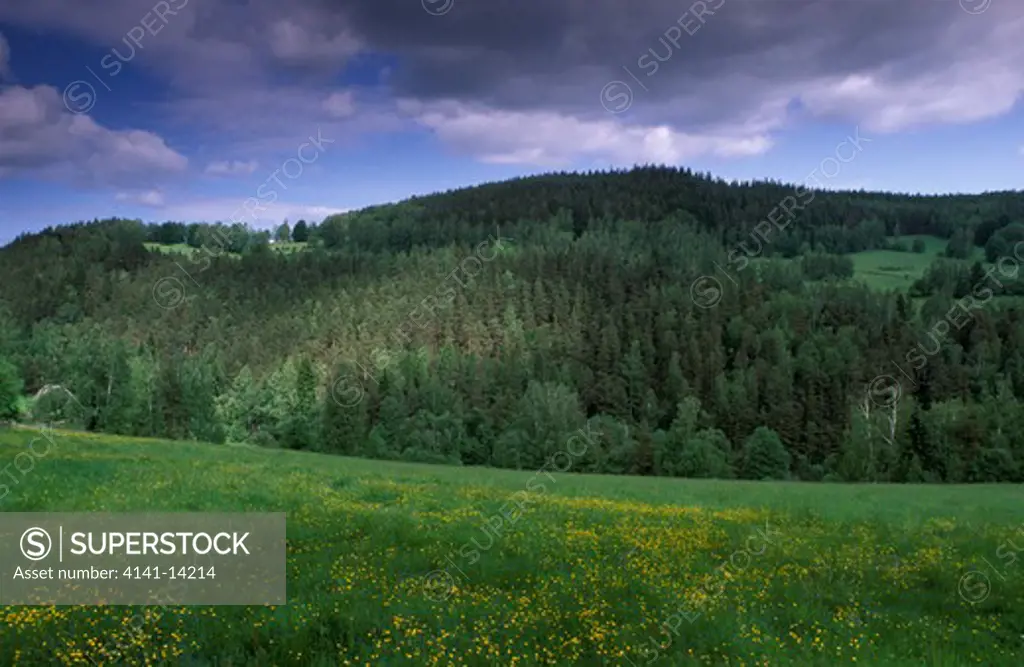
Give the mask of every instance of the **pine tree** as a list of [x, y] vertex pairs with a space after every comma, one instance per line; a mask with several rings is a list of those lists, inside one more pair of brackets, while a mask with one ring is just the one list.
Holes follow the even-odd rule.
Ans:
[[0, 422], [13, 420], [19, 417], [23, 409], [23, 383], [17, 369], [6, 359], [0, 358]]
[[368, 400], [365, 390], [358, 378], [358, 370], [354, 365], [340, 364], [330, 380], [323, 406], [321, 434], [323, 451], [351, 456], [364, 451], [369, 429]]
[[283, 432], [283, 440], [285, 445], [290, 448], [303, 450], [314, 449], [318, 444], [316, 428], [320, 421], [317, 417], [317, 409], [316, 394], [317, 378], [315, 370], [308, 357], [303, 356], [296, 367], [295, 389], [293, 401], [290, 407], [290, 412], [284, 421]]
[[259, 400], [259, 391], [252, 375], [250, 367], [246, 364], [239, 372], [228, 389], [217, 397], [215, 406], [218, 419], [224, 426], [226, 438], [230, 442], [240, 443], [248, 441], [254, 435], [256, 428], [255, 420], [257, 407]]

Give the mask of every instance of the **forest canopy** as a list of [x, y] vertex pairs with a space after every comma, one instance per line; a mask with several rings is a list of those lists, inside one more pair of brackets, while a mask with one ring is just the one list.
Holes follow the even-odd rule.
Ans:
[[[1016, 192], [937, 196], [821, 191], [789, 218], [766, 227], [764, 220], [799, 187], [776, 182], [732, 183], [683, 169], [646, 167], [624, 171], [548, 174], [448, 192], [264, 231], [236, 225], [98, 219], [23, 235], [0, 251], [0, 418], [23, 418], [118, 434], [251, 443], [365, 457], [537, 469], [581, 426], [599, 434], [574, 471], [648, 475], [862, 481], [1024, 482], [1024, 410], [1024, 337], [1019, 282], [1003, 266], [1024, 238], [1024, 196]], [[925, 253], [924, 235], [940, 240], [946, 249], [907, 291], [878, 289], [854, 278], [854, 254], [882, 250]]]

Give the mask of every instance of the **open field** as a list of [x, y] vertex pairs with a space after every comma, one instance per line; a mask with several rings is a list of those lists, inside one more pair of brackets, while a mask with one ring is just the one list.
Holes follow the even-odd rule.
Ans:
[[[145, 247], [152, 251], [156, 251], [168, 254], [182, 254], [186, 256], [190, 256], [201, 250], [190, 246], [186, 244], [179, 244], [167, 245], [156, 243], [144, 243]], [[290, 241], [276, 243], [269, 245], [270, 249], [287, 254], [304, 249], [308, 245], [304, 242], [295, 242]], [[235, 255], [238, 253], [225, 253], [231, 255]]]
[[[898, 239], [910, 248], [914, 240], [920, 238], [925, 242], [925, 253], [920, 253], [875, 249], [848, 254], [854, 264], [854, 273], [853, 280], [861, 282], [874, 289], [885, 291], [892, 290], [907, 291], [915, 281], [924, 276], [927, 269], [934, 261], [944, 253], [948, 240], [928, 235], [905, 235]], [[975, 257], [984, 263], [984, 251], [976, 247]], [[802, 257], [798, 256], [785, 261], [800, 263]], [[765, 261], [761, 258], [755, 258], [754, 262]]]
[[923, 276], [927, 268], [934, 260], [937, 255], [923, 254], [885, 250], [870, 250], [851, 254], [854, 264], [854, 277], [877, 290], [908, 290], [914, 282]]
[[923, 276], [927, 268], [935, 259], [943, 254], [948, 241], [937, 237], [908, 235], [899, 237], [900, 241], [911, 247], [915, 239], [921, 238], [925, 244], [925, 253], [902, 252], [887, 250], [870, 250], [851, 254], [854, 264], [854, 277], [879, 290], [908, 290], [914, 282]]
[[190, 256], [199, 250], [183, 243], [170, 245], [148, 242], [143, 245], [149, 250], [159, 252], [166, 254], [181, 254], [186, 256]]
[[300, 242], [289, 241], [285, 242], [277, 242], [270, 245], [270, 249], [284, 253], [290, 253], [305, 249], [309, 245], [305, 242]]
[[[912, 235], [902, 235], [898, 237], [890, 237], [891, 240], [904, 243], [908, 248], [912, 248], [913, 243], [917, 240], [921, 240], [924, 243], [925, 249], [924, 255], [935, 257], [943, 254], [950, 240], [936, 236], [924, 234]], [[983, 254], [979, 248], [979, 253]]]
[[132, 607], [0, 607], [0, 664], [129, 664], [262, 665], [583, 664], [587, 665], [716, 664], [1015, 665], [1024, 658], [1024, 564], [1006, 559], [1007, 542], [1024, 544], [1020, 491], [1011, 486], [858, 486], [651, 479], [560, 474], [572, 461], [535, 473], [376, 462], [263, 449], [154, 441], [55, 431], [50, 445], [36, 445], [32, 466], [12, 464], [35, 436], [28, 430], [0, 431], [0, 463], [13, 475], [0, 506], [3, 511], [286, 511], [288, 515], [288, 606], [153, 609], [139, 636], [127, 629]]
[[[862, 281], [874, 289], [907, 291], [914, 282], [923, 276], [930, 264], [944, 253], [949, 240], [927, 235], [905, 235], [897, 239], [910, 248], [917, 238], [925, 242], [925, 253], [903, 252], [888, 250], [870, 250], [851, 254], [854, 264], [854, 278]], [[984, 250], [975, 247], [974, 258], [984, 263]]]

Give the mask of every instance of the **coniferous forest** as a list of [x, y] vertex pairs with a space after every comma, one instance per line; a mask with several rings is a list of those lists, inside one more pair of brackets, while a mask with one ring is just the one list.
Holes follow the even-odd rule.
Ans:
[[[1016, 276], [1024, 255], [1024, 195], [1018, 192], [935, 196], [819, 191], [777, 182], [731, 183], [686, 170], [646, 166], [627, 171], [551, 174], [437, 194], [260, 233], [240, 225], [95, 220], [23, 235], [0, 251], [0, 418], [53, 423], [106, 433], [253, 444], [373, 458], [522, 469], [538, 469], [582, 427], [594, 441], [572, 471], [643, 475], [820, 481], [1024, 482], [1024, 284]], [[945, 249], [909, 290], [882, 289], [854, 277], [853, 255], [881, 248], [919, 254], [922, 235], [941, 239]]]

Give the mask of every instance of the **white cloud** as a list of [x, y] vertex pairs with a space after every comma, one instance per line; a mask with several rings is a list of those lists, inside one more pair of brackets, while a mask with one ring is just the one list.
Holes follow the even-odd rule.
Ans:
[[1024, 29], [1024, 18], [1018, 15], [997, 22], [982, 42], [966, 30], [976, 28], [973, 21], [954, 24], [941, 40], [953, 57], [914, 71], [886, 66], [816, 81], [804, 89], [801, 99], [813, 114], [838, 115], [854, 119], [870, 131], [893, 132], [928, 125], [971, 123], [994, 118], [1009, 112], [1024, 93], [1024, 70], [1019, 66], [1024, 59], [1024, 41], [1019, 37]]
[[14, 86], [0, 91], [0, 169], [8, 173], [33, 172], [44, 176], [98, 185], [132, 185], [151, 180], [155, 176], [185, 172], [188, 164], [187, 158], [167, 146], [164, 140], [154, 133], [140, 130], [112, 130], [99, 125], [89, 116], [69, 113], [56, 89], [49, 86], [24, 87]]
[[348, 212], [354, 209], [349, 208], [338, 208], [322, 206], [305, 206], [297, 209], [297, 213], [289, 219], [296, 220], [305, 218], [307, 221], [314, 220], [318, 221], [329, 216]]
[[338, 118], [343, 118], [352, 116], [355, 112], [354, 96], [352, 91], [333, 92], [323, 103], [324, 110], [333, 117]]
[[205, 173], [213, 175], [229, 176], [236, 175], [246, 175], [254, 173], [258, 167], [258, 163], [254, 159], [246, 162], [238, 161], [218, 161], [208, 164], [205, 170]]
[[969, 123], [997, 117], [1011, 110], [1024, 89], [1024, 74], [1017, 66], [994, 67], [982, 75], [970, 68], [953, 66], [949, 71], [911, 81], [886, 80], [880, 75], [862, 74], [853, 75], [816, 85], [800, 98], [815, 114], [851, 116], [860, 120], [868, 131], [895, 132], [924, 125]]
[[342, 66], [347, 58], [359, 51], [362, 45], [359, 39], [345, 28], [332, 35], [321, 34], [311, 26], [303, 26], [293, 18], [289, 17], [275, 22], [271, 25], [269, 42], [272, 53], [281, 60], [293, 64], [333, 64], [338, 67]]
[[119, 202], [128, 202], [154, 208], [160, 208], [165, 205], [164, 196], [160, 191], [154, 190], [149, 190], [138, 192], [120, 192], [115, 196], [115, 200]]
[[651, 162], [660, 163], [677, 163], [704, 155], [731, 157], [760, 155], [770, 149], [774, 143], [766, 134], [739, 128], [696, 134], [677, 131], [666, 125], [647, 126], [625, 124], [612, 119], [585, 120], [554, 112], [536, 111], [507, 111], [468, 106], [455, 102], [427, 104], [406, 100], [398, 105], [401, 110], [412, 115], [415, 121], [431, 130], [443, 141], [486, 162], [502, 164], [528, 164], [551, 167], [568, 165], [579, 159], [599, 160], [621, 165]]

